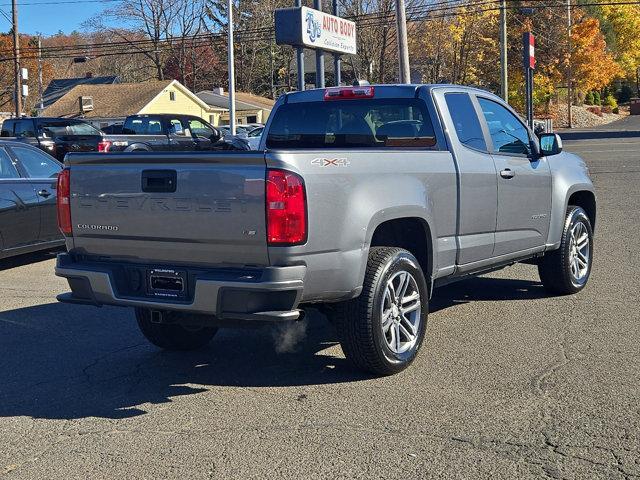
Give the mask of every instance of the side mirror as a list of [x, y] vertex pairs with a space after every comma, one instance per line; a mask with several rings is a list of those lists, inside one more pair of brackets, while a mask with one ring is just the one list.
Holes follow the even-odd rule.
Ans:
[[562, 140], [558, 134], [550, 133], [545, 133], [540, 136], [540, 145], [541, 155], [545, 156], [549, 156], [556, 155], [562, 152]]

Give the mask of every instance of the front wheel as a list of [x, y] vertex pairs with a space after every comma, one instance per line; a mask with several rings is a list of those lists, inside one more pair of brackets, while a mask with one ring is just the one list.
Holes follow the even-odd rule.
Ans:
[[347, 358], [358, 368], [379, 375], [391, 375], [401, 371], [411, 364], [420, 349], [425, 333], [428, 308], [428, 288], [421, 268], [415, 257], [404, 249], [392, 247], [372, 247], [370, 251], [362, 292], [359, 297], [339, 305], [336, 314], [336, 325], [343, 350]]
[[539, 274], [544, 287], [550, 292], [562, 295], [577, 293], [585, 287], [590, 275], [593, 257], [593, 232], [589, 218], [581, 207], [571, 206], [567, 210], [560, 248], [548, 253], [543, 257], [538, 265]]
[[197, 326], [193, 326], [185, 324], [180, 324], [180, 320], [185, 320], [185, 314], [175, 312], [167, 313], [167, 315], [174, 316], [175, 323], [154, 323], [151, 319], [151, 310], [143, 308], [136, 308], [135, 313], [138, 325], [144, 336], [153, 344], [163, 349], [170, 350], [193, 350], [204, 347], [213, 337], [217, 331], [216, 327]]

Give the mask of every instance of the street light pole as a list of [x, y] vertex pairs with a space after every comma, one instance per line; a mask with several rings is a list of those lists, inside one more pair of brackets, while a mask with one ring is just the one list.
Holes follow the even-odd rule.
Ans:
[[232, 136], [236, 134], [235, 109], [235, 83], [234, 60], [233, 24], [233, 0], [227, 0], [228, 12], [228, 59], [229, 109], [230, 120], [229, 121], [230, 133]]
[[13, 38], [14, 67], [15, 83], [14, 87], [15, 103], [15, 116], [20, 118], [22, 110], [22, 88], [21, 83], [20, 60], [20, 49], [19, 42], [18, 23], [17, 0], [12, 0], [12, 10]]
[[571, 9], [571, 0], [567, 0], [567, 9], [568, 31], [568, 53], [567, 76], [567, 115], [568, 127], [572, 129], [572, 76], [571, 53], [572, 48], [571, 35], [572, 28]]
[[410, 73], [408, 47], [406, 19], [405, 4], [404, 0], [395, 0], [396, 11], [397, 31], [399, 62], [399, 82], [405, 84], [410, 83]]
[[501, 74], [501, 95], [505, 102], [508, 102], [508, 79], [507, 46], [507, 17], [506, 0], [502, 0], [500, 10], [500, 52]]
[[38, 35], [38, 85], [39, 103], [39, 107], [40, 113], [44, 109], [43, 100], [43, 75], [42, 66], [41, 43], [41, 37], [42, 36]]

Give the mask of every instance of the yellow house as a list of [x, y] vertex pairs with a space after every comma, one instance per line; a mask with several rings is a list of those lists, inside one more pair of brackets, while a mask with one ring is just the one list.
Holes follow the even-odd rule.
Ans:
[[[275, 102], [271, 99], [243, 92], [236, 92], [235, 97], [236, 123], [242, 124], [266, 123]], [[223, 109], [224, 114], [217, 120], [228, 125], [230, 118], [228, 106], [229, 102], [228, 92], [225, 91], [219, 87], [212, 90], [199, 91], [196, 95], [207, 104], [212, 111], [218, 109]]]
[[130, 115], [140, 114], [169, 113], [192, 115], [205, 119], [214, 125], [219, 125], [221, 116], [226, 113], [228, 109], [212, 107], [199, 98], [177, 80], [167, 80], [138, 83], [130, 83], [90, 85], [79, 85], [73, 88], [54, 103], [43, 110], [40, 116], [53, 117], [82, 118], [101, 128], [114, 123], [121, 123], [124, 118]]

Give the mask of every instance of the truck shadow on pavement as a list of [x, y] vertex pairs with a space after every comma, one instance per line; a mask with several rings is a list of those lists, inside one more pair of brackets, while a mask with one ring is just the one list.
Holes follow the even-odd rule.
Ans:
[[60, 248], [54, 248], [47, 250], [10, 257], [4, 259], [0, 259], [0, 272], [6, 270], [54, 259], [58, 253], [59, 253], [63, 250], [61, 246]]
[[[0, 417], [22, 416], [51, 419], [73, 419], [96, 417], [116, 419], [146, 414], [145, 403], [158, 404], [171, 402], [174, 397], [196, 394], [219, 387], [270, 387], [327, 384], [367, 380], [371, 377], [354, 370], [341, 355], [333, 329], [324, 316], [312, 310], [304, 322], [295, 323], [288, 329], [267, 327], [255, 330], [221, 330], [206, 349], [193, 352], [163, 352], [149, 344], [139, 332], [130, 309], [88, 307], [49, 303], [0, 313]], [[539, 298], [542, 294], [537, 284], [525, 281], [482, 278], [443, 288], [433, 301], [433, 311], [475, 300], [506, 300]]]
[[541, 283], [528, 280], [482, 277], [475, 277], [470, 279], [454, 283], [435, 289], [429, 306], [430, 314], [460, 304], [478, 301], [500, 301], [529, 300], [547, 298], [552, 295], [544, 289]]

